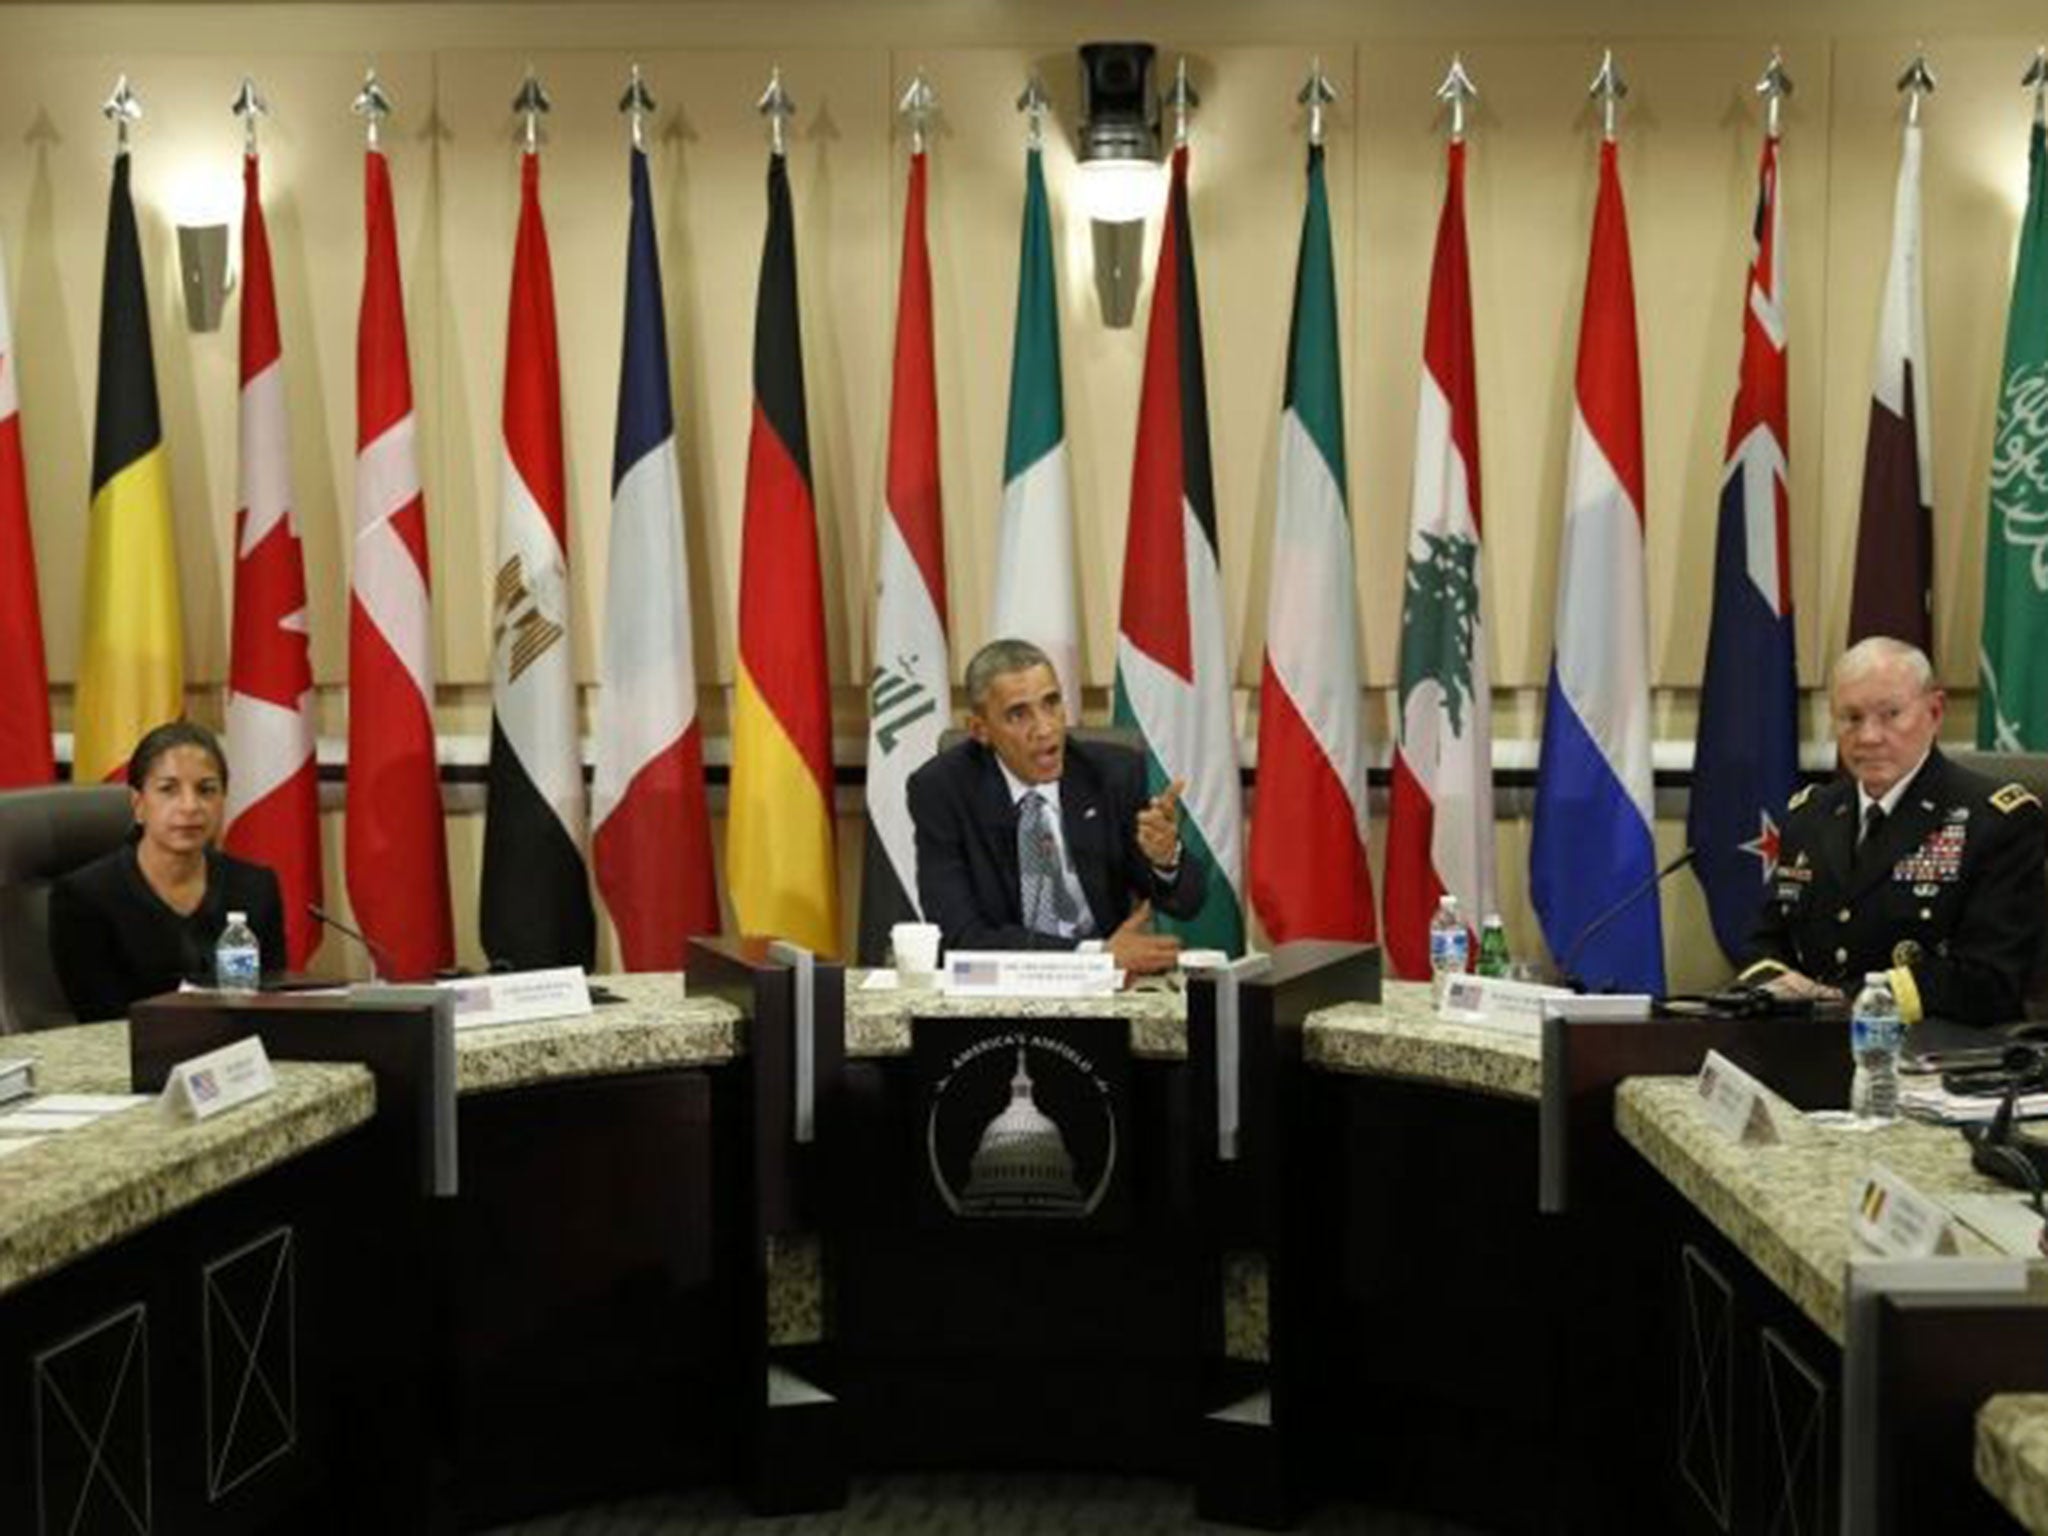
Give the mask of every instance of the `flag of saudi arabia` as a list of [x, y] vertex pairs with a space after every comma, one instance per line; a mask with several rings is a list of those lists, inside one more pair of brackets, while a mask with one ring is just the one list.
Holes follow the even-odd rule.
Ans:
[[2006, 751], [2048, 749], [2048, 132], [2038, 121], [2031, 130], [2029, 187], [2011, 303], [1991, 475], [1980, 664], [1982, 695], [1978, 719], [1978, 746]]
[[1058, 313], [1048, 206], [1040, 149], [1034, 146], [1028, 152], [1003, 489], [993, 611], [993, 635], [1031, 641], [1052, 659], [1065, 699], [1069, 722], [1078, 718], [1081, 682], [1079, 628], [1075, 590], [1069, 467], [1064, 435]]
[[1199, 309], [1186, 189], [1188, 150], [1182, 145], [1174, 154], [1168, 216], [1161, 240], [1148, 332], [1123, 579], [1114, 715], [1117, 725], [1138, 729], [1145, 741], [1148, 781], [1155, 791], [1174, 779], [1185, 781], [1180, 820], [1182, 844], [1210, 867], [1204, 904], [1192, 920], [1167, 924], [1193, 945], [1240, 953], [1244, 949], [1241, 799], [1221, 590]]

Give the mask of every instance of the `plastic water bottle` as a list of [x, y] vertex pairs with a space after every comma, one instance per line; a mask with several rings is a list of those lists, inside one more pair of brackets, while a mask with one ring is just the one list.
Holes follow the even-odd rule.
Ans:
[[1470, 935], [1460, 916], [1456, 895], [1446, 893], [1441, 897], [1428, 931], [1434, 1005], [1441, 1007], [1450, 975], [1467, 972], [1470, 953]]
[[1867, 974], [1864, 985], [1854, 1001], [1851, 1025], [1851, 1052], [1855, 1066], [1850, 1108], [1857, 1116], [1884, 1122], [1898, 1119], [1899, 1061], [1903, 1046], [1905, 1028], [1886, 973], [1874, 972]]
[[215, 980], [217, 989], [224, 992], [252, 994], [258, 991], [261, 972], [261, 956], [259, 943], [243, 912], [231, 911], [215, 950]]
[[1511, 973], [1511, 958], [1503, 921], [1499, 914], [1488, 914], [1483, 920], [1476, 970], [1480, 976], [1505, 978]]

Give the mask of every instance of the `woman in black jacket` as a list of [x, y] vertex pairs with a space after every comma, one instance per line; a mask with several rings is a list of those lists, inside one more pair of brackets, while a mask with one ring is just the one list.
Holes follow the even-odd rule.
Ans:
[[282, 969], [286, 952], [279, 882], [269, 868], [233, 858], [212, 846], [223, 822], [229, 771], [218, 739], [204, 727], [182, 720], [155, 727], [138, 743], [127, 768], [136, 829], [123, 846], [56, 881], [50, 896], [50, 933], [54, 968], [80, 1021], [122, 1018], [136, 1000], [177, 989], [182, 982], [211, 986], [214, 950], [231, 911], [243, 912], [257, 937], [265, 970]]

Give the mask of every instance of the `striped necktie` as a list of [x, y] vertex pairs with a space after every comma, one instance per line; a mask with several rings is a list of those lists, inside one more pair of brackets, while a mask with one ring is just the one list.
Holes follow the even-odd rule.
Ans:
[[1049, 808], [1043, 796], [1033, 790], [1022, 797], [1019, 808], [1018, 846], [1022, 908], [1026, 928], [1049, 937], [1062, 937], [1072, 933], [1079, 919], [1079, 910], [1067, 885], [1058, 842], [1052, 827]]

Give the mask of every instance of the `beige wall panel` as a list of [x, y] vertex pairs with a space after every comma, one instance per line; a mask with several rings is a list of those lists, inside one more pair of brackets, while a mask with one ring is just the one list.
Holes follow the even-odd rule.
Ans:
[[[1048, 142], [1092, 703], [1110, 683], [1148, 285], [1133, 329], [1111, 333], [1096, 319], [1086, 224], [1073, 202], [1074, 43], [1105, 32], [1103, 8], [1078, 0], [977, 4], [683, 3], [0, 7], [0, 223], [17, 334], [45, 619], [60, 702], [76, 661], [110, 134], [97, 108], [124, 67], [149, 105], [134, 164], [181, 547], [191, 678], [210, 688], [225, 671], [235, 489], [236, 305], [216, 337], [185, 332], [171, 234], [174, 188], [198, 171], [235, 196], [239, 134], [225, 106], [246, 69], [273, 99], [265, 167], [325, 731], [343, 729], [356, 311], [362, 259], [360, 134], [346, 107], [373, 53], [400, 106], [391, 141], [436, 572], [442, 732], [472, 739], [484, 730], [506, 297], [518, 181], [510, 100], [531, 58], [556, 98], [543, 181], [562, 327], [579, 674], [594, 677], [601, 628], [626, 208], [624, 127], [613, 110], [628, 61], [639, 58], [661, 103], [653, 154], [707, 729], [720, 738], [733, 654], [765, 148], [753, 101], [778, 60], [800, 105], [792, 156], [811, 429], [840, 734], [857, 738], [883, 472], [906, 148], [891, 109], [911, 69], [930, 69], [944, 106], [933, 154], [932, 249], [955, 668], [987, 633], [1016, 275], [1023, 128], [1011, 105], [1030, 66], [1043, 70], [1057, 106]], [[1115, 30], [1189, 52], [1200, 90], [1192, 180], [1231, 657], [1249, 709], [1263, 642], [1277, 418], [1300, 211], [1303, 123], [1292, 96], [1314, 51], [1344, 91], [1329, 139], [1365, 669], [1376, 690], [1393, 681], [1425, 290], [1443, 177], [1442, 122], [1431, 92], [1458, 45], [1484, 93], [1473, 127], [1470, 194], [1497, 735], [1525, 742], [1539, 730], [1597, 134], [1582, 92], [1606, 41], [1632, 83], [1621, 132], [1644, 365], [1652, 657], [1659, 739], [1688, 739], [1703, 648], [1721, 459], [1735, 372], [1761, 114], [1749, 88], [1775, 40], [1799, 85], [1787, 113], [1784, 167], [1791, 323], [1793, 552], [1802, 678], [1817, 686], [1846, 623], [1874, 329], [1898, 146], [1895, 76], [1930, 17], [1923, 0], [1823, 0], [1789, 17], [1781, 0], [1716, 7], [1457, 0], [1367, 13], [1336, 0], [1263, 7], [1145, 0], [1116, 8]], [[1943, 86], [1929, 106], [1925, 192], [1937, 522], [1937, 638], [1946, 679], [1973, 684], [1988, 453], [2025, 154], [2031, 12], [2010, 0], [1954, 0], [1928, 43]], [[1674, 985], [1720, 976], [1695, 882], [1680, 877], [1664, 900]], [[1500, 826], [1501, 905], [1519, 950], [1534, 952], [1523, 796]], [[461, 812], [450, 836], [463, 959], [473, 962], [479, 818]], [[849, 800], [840, 827], [849, 933], [857, 888], [859, 808]], [[1374, 747], [1386, 746], [1384, 691], [1370, 708]], [[1677, 852], [1683, 827], [1658, 823], [1659, 852]], [[342, 879], [330, 815], [330, 895]]]
[[[1748, 89], [1769, 49], [1764, 38], [1707, 44], [1619, 38], [1614, 47], [1631, 89], [1619, 124], [1620, 164], [1632, 248], [1643, 381], [1652, 675], [1664, 687], [1693, 688], [1703, 665], [1714, 530], [1729, 409], [1734, 389], [1762, 117]], [[1465, 57], [1482, 93], [1469, 136], [1468, 193], [1492, 651], [1496, 687], [1541, 688], [1547, 674], [1579, 323], [1597, 175], [1598, 116], [1583, 94], [1600, 56], [1591, 39], [1564, 43], [1475, 43]], [[1363, 450], [1352, 471], [1361, 527], [1370, 682], [1391, 685], [1396, 661], [1416, 400], [1432, 250], [1444, 185], [1443, 114], [1431, 94], [1449, 59], [1438, 45], [1375, 45], [1362, 68], [1387, 85], [1367, 100], [1360, 205], [1365, 375], [1356, 393]], [[1818, 288], [1822, 247], [1799, 237], [1817, 226], [1825, 182], [1806, 190], [1794, 179], [1787, 215], [1791, 260], [1795, 439], [1817, 396], [1797, 368], [1800, 354], [1819, 355], [1820, 317], [1799, 295]], [[1795, 510], [1819, 477], [1794, 454], [1792, 491]], [[1804, 578], [1795, 517], [1795, 583]], [[1825, 82], [1816, 66], [1811, 94], [1824, 100]]]
[[[1073, 469], [1087, 682], [1102, 689], [1112, 685], [1138, 403], [1166, 181], [1148, 224], [1138, 316], [1130, 329], [1113, 331], [1100, 321], [1094, 285], [1090, 225], [1080, 204], [1073, 150], [1081, 110], [1074, 56], [1025, 48], [898, 52], [898, 85], [921, 63], [938, 87], [945, 116], [933, 148], [931, 241], [955, 666], [989, 637], [1008, 396], [1021, 218], [1024, 127], [1013, 103], [1033, 68], [1040, 70], [1055, 107], [1046, 130], [1046, 163], [1059, 280], [1066, 419]], [[1202, 309], [1218, 524], [1230, 625], [1228, 644], [1240, 682], [1255, 688], [1263, 644], [1265, 565], [1277, 468], [1277, 430], [1302, 194], [1306, 118], [1293, 99], [1316, 49], [1205, 48], [1189, 44], [1191, 78], [1202, 99], [1192, 132], [1190, 200]], [[1340, 232], [1349, 223], [1352, 179], [1349, 130], [1340, 116], [1328, 136], [1333, 219]], [[1349, 45], [1328, 42], [1318, 50], [1340, 91], [1349, 97]], [[898, 141], [892, 173], [892, 246], [900, 248], [904, 146]], [[1338, 238], [1339, 309], [1348, 318], [1353, 300], [1348, 243]], [[1170, 78], [1180, 46], [1161, 42], [1160, 78]]]
[[[14, 104], [26, 132], [0, 137], [0, 234], [8, 254], [46, 635], [53, 679], [70, 681], [78, 652], [111, 132], [97, 111], [120, 69], [128, 70], [148, 114], [135, 132], [132, 176], [149, 290], [154, 351], [180, 547], [188, 684], [213, 686], [225, 679], [233, 581], [233, 518], [237, 506], [238, 298], [230, 296], [220, 331], [200, 336], [187, 330], [176, 256], [177, 211], [196, 195], [232, 210], [239, 263], [241, 129], [227, 109], [244, 70], [254, 75], [275, 108], [263, 131], [263, 173], [291, 417], [295, 506], [306, 545], [315, 671], [322, 682], [344, 679], [355, 428], [355, 315], [363, 262], [360, 130], [347, 109], [360, 81], [360, 63], [347, 57], [142, 55], [30, 58], [9, 50], [0, 64], [0, 96]], [[435, 375], [430, 163], [414, 138], [432, 100], [431, 62], [423, 57], [391, 53], [379, 65], [400, 107], [389, 141], [414, 347], [415, 386], [430, 419]], [[431, 510], [435, 499], [431, 424], [422, 439]]]
[[[2030, 34], [2015, 32], [2003, 37], [1925, 40], [1940, 88], [1923, 106], [1923, 239], [1935, 525], [1935, 640], [1938, 668], [1948, 685], [1974, 689], [1982, 602], [1982, 551], [1990, 453], [2018, 223], [2025, 199], [2029, 97], [2017, 85], [2035, 46]], [[1888, 248], [1904, 110], [1894, 84], [1916, 47], [1913, 35], [1844, 37], [1835, 44], [1834, 165], [1828, 303], [1826, 474], [1826, 655], [1838, 654], [1847, 631], [1877, 319]]]
[[[750, 411], [753, 314], [765, 217], [766, 135], [753, 106], [776, 60], [766, 53], [643, 54], [639, 60], [660, 105], [649, 166], [657, 201], [688, 515], [698, 530], [692, 541], [700, 681], [731, 679]], [[779, 61], [797, 105], [789, 162], [796, 223], [813, 475], [826, 573], [828, 633], [836, 680], [851, 679], [852, 637], [863, 628], [867, 508], [879, 495], [888, 313], [884, 303], [887, 119], [885, 56], [876, 50], [784, 54]], [[441, 55], [444, 255], [449, 281], [440, 323], [450, 365], [443, 398], [453, 532], [464, 552], [443, 592], [450, 638], [449, 681], [485, 682], [502, 453], [501, 403], [511, 251], [518, 206], [518, 128], [510, 108], [528, 56], [463, 51]], [[626, 126], [615, 110], [633, 54], [537, 53], [531, 58], [554, 100], [541, 171], [560, 327], [578, 675], [597, 672], [622, 312], [627, 195]]]

